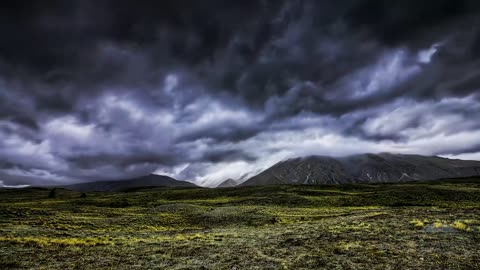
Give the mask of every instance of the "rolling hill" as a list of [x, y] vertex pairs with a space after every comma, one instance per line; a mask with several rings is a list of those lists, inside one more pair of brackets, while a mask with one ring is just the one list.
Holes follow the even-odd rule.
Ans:
[[198, 187], [194, 184], [186, 181], [177, 180], [167, 176], [157, 175], [151, 174], [149, 175], [127, 180], [107, 181], [91, 182], [71, 185], [62, 187], [70, 190], [82, 192], [101, 191], [123, 191], [134, 188], [145, 187]]

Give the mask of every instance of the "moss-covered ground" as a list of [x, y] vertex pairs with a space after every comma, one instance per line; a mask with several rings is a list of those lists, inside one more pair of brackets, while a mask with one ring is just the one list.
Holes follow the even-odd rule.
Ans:
[[404, 269], [480, 269], [480, 179], [463, 179], [423, 183], [323, 186], [281, 186], [214, 189], [182, 189], [148, 188], [116, 193], [87, 193], [85, 197], [80, 193], [60, 189], [56, 190], [54, 198], [49, 198], [52, 190], [37, 188], [14, 190], [0, 190], [0, 269]]

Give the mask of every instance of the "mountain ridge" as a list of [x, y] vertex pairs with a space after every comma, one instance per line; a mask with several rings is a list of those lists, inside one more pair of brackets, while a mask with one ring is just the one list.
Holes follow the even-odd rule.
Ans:
[[402, 154], [382, 153], [378, 154], [361, 154], [337, 158], [326, 156], [313, 156], [299, 157], [281, 161], [244, 182], [239, 186], [293, 184], [336, 184], [359, 183], [385, 183], [417, 181], [476, 176], [480, 176], [480, 161], [461, 160], [444, 158], [436, 156], [407, 155]]
[[177, 180], [171, 177], [160, 175], [151, 174], [143, 176], [137, 178], [122, 180], [114, 180], [98, 181], [76, 184], [61, 187], [75, 191], [83, 192], [102, 191], [125, 191], [129, 189], [135, 188], [148, 187], [199, 187], [192, 183], [187, 181]]
[[216, 188], [221, 188], [234, 187], [238, 185], [238, 182], [230, 178], [222, 182], [218, 185], [217, 184]]

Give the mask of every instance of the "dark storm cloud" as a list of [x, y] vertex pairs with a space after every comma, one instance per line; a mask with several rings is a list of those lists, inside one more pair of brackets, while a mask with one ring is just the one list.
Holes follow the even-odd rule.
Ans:
[[77, 0], [73, 1], [3, 1], [0, 10], [0, 134], [1, 160], [0, 179], [3, 184], [47, 183], [130, 177], [156, 171], [208, 185], [229, 178], [244, 178], [286, 157], [311, 154], [345, 155], [354, 153], [390, 151], [427, 154], [457, 155], [478, 153], [480, 98], [480, 54], [480, 4], [475, 0], [399, 1], [362, 0], [324, 1], [303, 0], [281, 1], [268, 0], [148, 1]]

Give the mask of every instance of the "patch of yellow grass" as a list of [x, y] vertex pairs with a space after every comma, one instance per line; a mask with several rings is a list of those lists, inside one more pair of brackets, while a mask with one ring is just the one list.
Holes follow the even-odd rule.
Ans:
[[58, 245], [71, 246], [88, 246], [109, 245], [113, 245], [114, 243], [108, 240], [101, 239], [97, 238], [59, 238], [37, 237], [5, 237], [1, 236], [0, 241], [18, 243], [29, 243], [36, 244], [42, 246]]
[[425, 223], [423, 221], [416, 219], [413, 220], [409, 223], [411, 224], [416, 228], [420, 228], [420, 229], [424, 227], [425, 225]]
[[438, 222], [436, 222], [433, 224], [434, 228], [438, 229], [445, 226], [444, 225], [442, 222], [436, 221]]
[[211, 240], [214, 238], [211, 236], [206, 234], [202, 234], [196, 233], [198, 234], [179, 234], [175, 236], [173, 240], [178, 241], [183, 241], [200, 240]]
[[336, 244], [334, 250], [337, 253], [342, 253], [353, 249], [357, 249], [362, 247], [361, 243], [358, 241], [346, 242], [348, 241], [341, 241]]
[[467, 226], [468, 225], [460, 221], [455, 221], [452, 225], [452, 227], [458, 230], [464, 231], [468, 231], [472, 230]]

